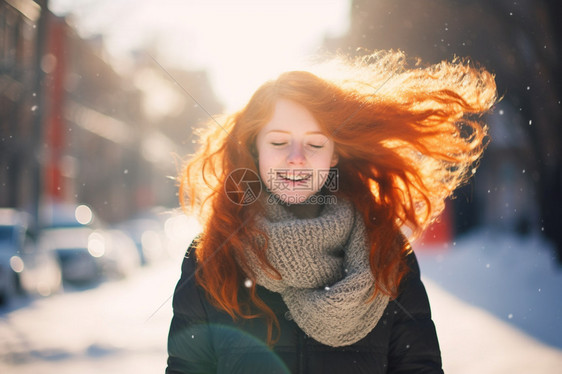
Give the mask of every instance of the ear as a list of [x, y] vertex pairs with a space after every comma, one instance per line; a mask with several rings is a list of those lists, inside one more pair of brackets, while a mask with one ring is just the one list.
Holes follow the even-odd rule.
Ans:
[[339, 160], [339, 157], [335, 151], [332, 156], [331, 163], [330, 162], [330, 167], [335, 167], [337, 164]]

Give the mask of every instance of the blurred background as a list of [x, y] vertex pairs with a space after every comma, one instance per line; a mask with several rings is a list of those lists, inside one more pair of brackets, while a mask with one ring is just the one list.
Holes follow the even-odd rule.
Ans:
[[446, 370], [459, 373], [551, 373], [562, 364], [562, 99], [560, 2], [552, 0], [416, 0], [236, 1], [156, 0], [0, 0], [0, 372], [110, 372], [163, 372], [172, 295], [184, 250], [199, 229], [195, 219], [179, 214], [175, 177], [183, 157], [194, 151], [194, 130], [215, 115], [238, 109], [263, 81], [285, 70], [299, 68], [313, 59], [337, 52], [353, 55], [362, 49], [399, 49], [430, 64], [463, 56], [495, 73], [501, 101], [484, 120], [489, 122], [492, 140], [472, 181], [456, 191], [442, 217], [415, 246], [432, 302]]

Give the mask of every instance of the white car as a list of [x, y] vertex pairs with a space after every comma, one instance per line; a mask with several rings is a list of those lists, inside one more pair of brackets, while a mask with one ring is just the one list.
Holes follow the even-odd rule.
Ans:
[[107, 277], [112, 278], [128, 276], [134, 270], [140, 266], [140, 258], [133, 240], [122, 231], [107, 228], [97, 220], [90, 208], [84, 205], [57, 207], [51, 210], [51, 217], [47, 219], [47, 226], [43, 228], [40, 242], [42, 247], [56, 254], [61, 265], [63, 280], [74, 283], [85, 283], [99, 281]]
[[166, 239], [163, 226], [160, 222], [155, 219], [142, 217], [132, 219], [122, 222], [118, 225], [118, 228], [128, 234], [134, 242], [140, 257], [142, 265], [150, 265], [166, 257], [167, 257], [166, 246]]
[[89, 249], [89, 239], [90, 235], [103, 235], [101, 234], [94, 234], [95, 230], [87, 227], [73, 227], [71, 228], [54, 228], [44, 229], [41, 235], [40, 246], [46, 250], [56, 254], [62, 270], [62, 276], [65, 281], [77, 283], [90, 282], [100, 280], [103, 274], [101, 256], [104, 254], [98, 249]]
[[35, 242], [34, 237], [30, 231], [31, 218], [28, 214], [11, 208], [0, 208], [0, 304], [7, 302], [18, 293], [38, 294], [44, 296], [58, 292], [61, 288], [61, 272], [59, 264], [55, 256], [50, 252], [42, 250]]

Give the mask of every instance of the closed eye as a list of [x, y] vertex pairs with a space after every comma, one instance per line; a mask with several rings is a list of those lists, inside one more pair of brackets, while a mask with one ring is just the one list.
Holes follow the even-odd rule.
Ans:
[[324, 147], [324, 145], [322, 144], [309, 144], [310, 147], [316, 149], [320, 149]]
[[270, 144], [273, 146], [277, 147], [282, 146], [288, 144], [285, 142], [271, 142]]

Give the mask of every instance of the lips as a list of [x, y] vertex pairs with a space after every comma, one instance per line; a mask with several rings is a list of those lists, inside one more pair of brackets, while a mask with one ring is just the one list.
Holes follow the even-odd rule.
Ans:
[[310, 173], [305, 173], [301, 171], [290, 173], [292, 172], [278, 172], [277, 175], [279, 179], [282, 179], [291, 182], [306, 182], [312, 178], [312, 174]]

